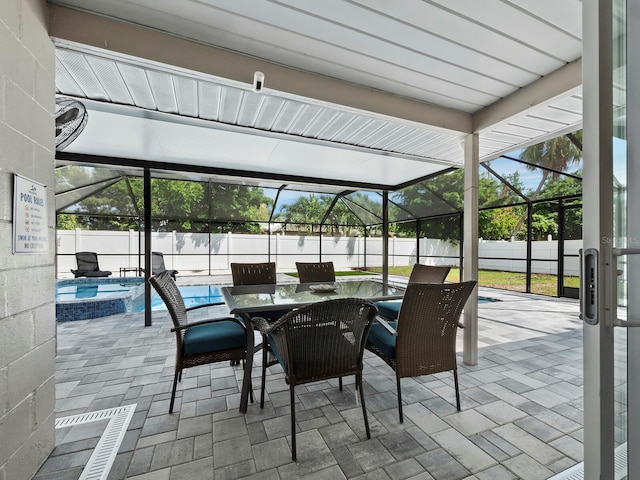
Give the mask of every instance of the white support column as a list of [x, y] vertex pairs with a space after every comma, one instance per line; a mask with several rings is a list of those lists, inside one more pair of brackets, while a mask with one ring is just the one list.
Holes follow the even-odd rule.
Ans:
[[[608, 262], [606, 252], [613, 238], [613, 64], [612, 60], [613, 44], [613, 0], [583, 0], [583, 24], [583, 206], [584, 218], [589, 220], [583, 223], [583, 248], [598, 250], [596, 283], [598, 287], [596, 296], [597, 324], [583, 323], [584, 411], [584, 472], [587, 479], [614, 479], [614, 359], [613, 328], [606, 325], [610, 307], [616, 303], [614, 285], [604, 281]], [[581, 278], [581, 298], [585, 298], [585, 283]]]
[[[464, 258], [463, 262], [463, 281], [478, 280], [478, 210], [479, 206], [478, 193], [479, 169], [479, 138], [477, 134], [472, 134], [465, 137], [464, 146], [464, 215], [463, 224], [464, 228], [463, 249]], [[464, 311], [463, 348], [463, 360], [466, 365], [476, 365], [478, 361], [478, 289], [476, 288], [467, 302]]]

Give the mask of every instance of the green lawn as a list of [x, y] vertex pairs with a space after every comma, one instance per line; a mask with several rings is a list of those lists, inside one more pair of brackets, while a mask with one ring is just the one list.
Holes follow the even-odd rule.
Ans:
[[[526, 288], [526, 277], [525, 273], [485, 270], [478, 271], [478, 279], [481, 286], [505, 289], [524, 292]], [[533, 293], [555, 296], [557, 295], [557, 276], [548, 274], [538, 274], [534, 273], [532, 276], [531, 287]], [[409, 277], [413, 266], [403, 266], [401, 267], [389, 267], [389, 274]], [[565, 277], [565, 287], [579, 287], [579, 277], [571, 277]], [[459, 268], [452, 268], [447, 278], [447, 281], [454, 282], [459, 281]], [[381, 273], [381, 267], [369, 267], [368, 271], [377, 273]]]
[[[358, 270], [351, 270], [347, 271], [339, 271], [335, 272], [336, 277], [341, 276], [349, 276], [366, 275], [370, 273], [370, 272]], [[287, 275], [297, 278], [299, 276], [297, 272], [288, 272]]]

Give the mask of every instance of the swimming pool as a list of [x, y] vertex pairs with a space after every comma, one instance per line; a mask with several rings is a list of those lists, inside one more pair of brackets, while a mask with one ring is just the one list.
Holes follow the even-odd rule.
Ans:
[[[128, 312], [136, 313], [143, 312], [145, 308], [144, 295], [144, 281], [141, 277], [134, 278], [117, 277], [113, 278], [82, 278], [62, 280], [58, 280], [56, 284], [56, 320], [61, 322], [97, 318]], [[198, 305], [213, 303], [225, 303], [218, 286], [213, 285], [178, 286], [187, 308]], [[151, 301], [153, 311], [166, 309], [163, 301], [153, 289]]]
[[81, 278], [61, 280], [56, 281], [56, 320], [60, 322], [97, 318], [131, 311], [134, 300], [140, 296], [144, 297], [144, 287], [142, 278]]

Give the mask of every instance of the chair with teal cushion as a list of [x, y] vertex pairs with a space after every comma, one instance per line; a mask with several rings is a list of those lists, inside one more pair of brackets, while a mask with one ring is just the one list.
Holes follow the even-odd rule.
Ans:
[[164, 302], [175, 326], [170, 330], [176, 334], [176, 359], [169, 413], [173, 412], [177, 383], [181, 378], [183, 369], [223, 361], [235, 361], [246, 360], [247, 356], [245, 325], [241, 320], [234, 317], [215, 318], [189, 323], [187, 318], [188, 312], [199, 308], [222, 304], [222, 302], [186, 308], [181, 294], [170, 272], [166, 270], [160, 274], [152, 276], [149, 280]]
[[385, 361], [396, 372], [399, 415], [401, 424], [403, 422], [402, 401], [400, 379], [448, 371], [453, 371], [456, 397], [456, 408], [460, 411], [460, 398], [457, 373], [456, 336], [460, 314], [476, 284], [475, 280], [461, 283], [433, 284], [413, 283], [407, 286], [397, 322], [393, 328], [393, 322], [387, 322], [379, 317], [368, 335], [366, 347]]
[[[417, 283], [434, 283], [439, 284], [444, 282], [452, 266], [435, 266], [431, 265], [415, 264], [413, 268], [409, 279], [408, 284]], [[391, 300], [376, 302], [378, 309], [379, 315], [389, 320], [397, 320], [402, 302], [402, 300]]]
[[[376, 314], [375, 306], [366, 300], [351, 298], [343, 298], [318, 302], [289, 312], [274, 323], [270, 323], [264, 318], [257, 317], [252, 319], [252, 323], [266, 337], [278, 361], [282, 367], [290, 392], [292, 459], [296, 461], [296, 434], [294, 386], [355, 374], [363, 413], [367, 438], [371, 438], [363, 392], [362, 372], [365, 341]], [[262, 385], [261, 389], [264, 393], [266, 365], [263, 361]]]

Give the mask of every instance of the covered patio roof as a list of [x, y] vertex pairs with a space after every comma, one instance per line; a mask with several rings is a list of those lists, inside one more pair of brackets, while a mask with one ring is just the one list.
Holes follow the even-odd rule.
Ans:
[[[529, 0], [449, 3], [445, 2], [334, 2], [328, 5], [311, 2], [155, 1], [151, 6], [140, 0], [53, 1], [50, 30], [56, 44], [56, 93], [81, 99], [89, 111], [89, 122], [84, 132], [57, 157], [61, 160], [130, 163], [133, 159], [158, 169], [190, 168], [224, 176], [283, 179], [300, 182], [390, 191], [441, 171], [464, 166], [462, 143], [467, 134], [479, 134], [480, 160], [489, 160], [503, 153], [581, 128], [581, 2], [572, 0], [552, 6]], [[259, 70], [265, 73], [265, 89], [252, 91], [253, 73]]]

